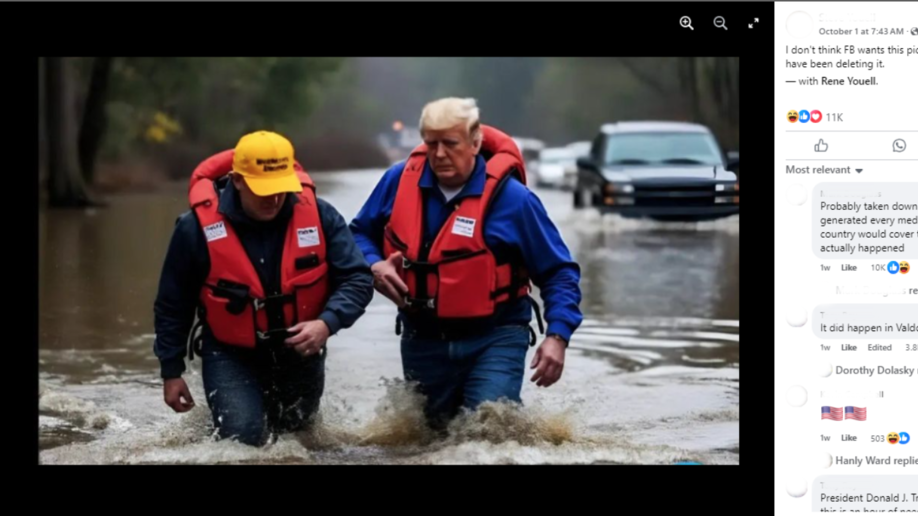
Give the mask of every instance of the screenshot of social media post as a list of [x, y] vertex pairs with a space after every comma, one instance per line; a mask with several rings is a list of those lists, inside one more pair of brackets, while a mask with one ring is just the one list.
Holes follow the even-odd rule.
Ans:
[[[694, 479], [696, 470], [731, 478], [740, 464], [740, 217], [764, 223], [764, 171], [772, 151], [754, 87], [769, 82], [773, 5], [748, 3], [525, 6], [553, 25], [528, 24], [522, 37], [495, 27], [475, 8], [471, 18], [448, 22], [461, 53], [426, 41], [433, 24], [406, 38], [405, 27], [386, 27], [384, 49], [368, 44], [323, 55], [266, 57], [42, 57], [39, 61], [39, 193], [38, 461], [42, 464], [408, 464], [672, 466], [673, 474]], [[907, 202], [904, 188], [885, 188], [883, 197]], [[768, 450], [757, 444], [745, 452], [753, 464]], [[753, 212], [741, 216], [741, 181]], [[903, 245], [884, 238], [863, 239], [864, 245]], [[770, 375], [769, 367], [752, 362], [749, 374]], [[637, 12], [648, 24], [621, 24]], [[740, 171], [741, 131], [748, 164]], [[901, 394], [893, 383], [880, 387], [893, 397]], [[761, 234], [745, 239], [764, 250]], [[482, 21], [498, 35], [478, 34]]]
[[774, 160], [775, 360], [775, 515], [811, 512], [918, 512], [918, 443], [911, 442], [918, 433], [918, 275], [911, 269], [918, 264], [918, 71], [918, 4], [911, 2], [779, 2], [775, 4], [775, 156]]

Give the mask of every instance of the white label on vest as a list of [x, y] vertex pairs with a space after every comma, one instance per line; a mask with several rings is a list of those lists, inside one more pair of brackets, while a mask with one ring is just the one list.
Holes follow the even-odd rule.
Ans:
[[320, 245], [318, 227], [310, 227], [308, 228], [297, 228], [298, 244], [300, 248]]
[[457, 216], [452, 227], [452, 233], [455, 234], [467, 237], [473, 237], [476, 220], [474, 219]]
[[227, 232], [223, 222], [221, 221], [204, 228], [205, 235], [208, 242], [209, 242], [227, 237]]

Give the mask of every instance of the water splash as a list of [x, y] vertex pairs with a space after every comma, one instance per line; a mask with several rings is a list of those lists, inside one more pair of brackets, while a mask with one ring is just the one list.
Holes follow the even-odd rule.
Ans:
[[468, 442], [488, 442], [496, 444], [513, 441], [525, 446], [537, 445], [547, 443], [555, 445], [574, 441], [579, 433], [574, 411], [570, 410], [558, 413], [548, 411], [539, 406], [529, 407], [503, 401], [482, 403], [475, 412], [465, 410], [449, 425], [447, 443], [452, 444]]
[[[260, 448], [215, 438], [210, 411], [204, 404], [159, 425], [121, 433], [88, 443], [76, 443], [42, 452], [42, 463], [117, 464], [218, 464], [380, 463], [388, 464], [670, 464], [682, 460], [692, 460], [707, 463], [736, 463], [736, 453], [689, 451], [663, 445], [635, 443], [630, 437], [643, 433], [640, 428], [662, 428], [687, 422], [647, 420], [625, 425], [588, 426], [577, 402], [565, 402], [561, 411], [536, 401], [522, 405], [502, 401], [484, 403], [475, 411], [464, 411], [450, 423], [444, 435], [432, 432], [425, 424], [423, 414], [424, 399], [411, 384], [399, 379], [384, 380], [385, 391], [369, 420], [355, 417], [352, 408], [339, 397], [326, 396], [314, 425], [299, 433], [279, 436], [276, 441]], [[732, 410], [700, 412], [687, 418], [705, 422], [729, 421], [738, 418], [738, 409]]]
[[59, 415], [75, 426], [100, 430], [106, 429], [113, 419], [110, 415], [99, 410], [94, 403], [77, 398], [71, 395], [50, 390], [44, 383], [40, 382], [39, 387], [39, 411]]
[[424, 397], [416, 389], [416, 384], [399, 379], [382, 379], [386, 390], [374, 411], [374, 416], [366, 426], [359, 431], [360, 438], [357, 444], [364, 445], [394, 446], [405, 445], [421, 445], [429, 443], [435, 439], [435, 435], [427, 426], [424, 414]]

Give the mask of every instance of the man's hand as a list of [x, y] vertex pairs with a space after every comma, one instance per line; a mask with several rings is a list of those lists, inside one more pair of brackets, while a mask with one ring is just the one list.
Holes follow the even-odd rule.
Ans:
[[396, 252], [387, 259], [377, 262], [371, 267], [374, 277], [374, 286], [376, 290], [391, 300], [400, 308], [405, 306], [405, 297], [408, 293], [407, 285], [403, 282], [399, 274], [402, 266], [402, 262], [403, 258], [401, 252]]
[[555, 383], [561, 376], [563, 369], [565, 353], [565, 343], [559, 339], [554, 337], [547, 337], [537, 350], [531, 364], [531, 368], [537, 368], [536, 373], [532, 376], [531, 381], [537, 382], [537, 386], [543, 387], [547, 387]]
[[191, 410], [195, 405], [192, 397], [185, 381], [181, 378], [171, 378], [164, 381], [164, 399], [166, 404], [176, 412], [181, 413]]
[[285, 340], [285, 344], [289, 347], [293, 347], [297, 352], [304, 356], [308, 356], [319, 353], [324, 346], [330, 334], [330, 330], [324, 321], [319, 319], [311, 321], [302, 322], [292, 327], [288, 330], [295, 335]]

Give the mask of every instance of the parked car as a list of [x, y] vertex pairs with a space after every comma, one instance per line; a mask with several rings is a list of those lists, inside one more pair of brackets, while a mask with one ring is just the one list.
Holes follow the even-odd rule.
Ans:
[[575, 158], [573, 162], [565, 165], [564, 170], [563, 188], [567, 190], [573, 190], [577, 183], [577, 168], [576, 159], [588, 156], [591, 150], [592, 142], [588, 141], [579, 141], [568, 144], [566, 147], [574, 154]]
[[737, 174], [737, 179], [739, 175], [739, 165], [738, 167], [739, 159], [739, 151], [730, 151], [726, 153], [728, 165], [728, 170], [729, 170]]
[[636, 121], [606, 124], [601, 127], [588, 156], [577, 160], [577, 180], [573, 195], [575, 207], [593, 206], [604, 212], [618, 213], [626, 217], [647, 217], [660, 220], [705, 220], [729, 216], [739, 212], [738, 164], [738, 152], [729, 160], [710, 129], [703, 125], [681, 122]]
[[519, 137], [516, 136], [511, 138], [514, 140], [521, 152], [527, 172], [530, 175], [537, 175], [539, 164], [539, 154], [545, 146], [544, 142], [539, 139]]
[[570, 183], [565, 183], [566, 177], [565, 172], [572, 169], [576, 171], [576, 160], [579, 156], [571, 149], [567, 147], [553, 147], [544, 149], [539, 153], [538, 166], [535, 172], [536, 184], [541, 187], [560, 188], [570, 187]]

